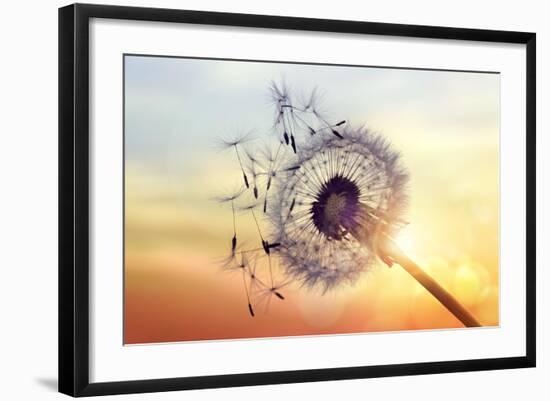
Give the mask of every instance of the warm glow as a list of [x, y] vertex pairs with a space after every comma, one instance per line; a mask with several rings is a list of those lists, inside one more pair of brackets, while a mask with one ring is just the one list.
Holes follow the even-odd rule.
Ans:
[[[231, 209], [213, 202], [213, 197], [241, 182], [233, 154], [218, 151], [213, 144], [222, 133], [251, 125], [270, 130], [272, 113], [262, 87], [282, 69], [293, 82], [304, 84], [306, 89], [316, 83], [329, 94], [323, 99], [332, 113], [381, 131], [400, 152], [411, 176], [407, 222], [395, 239], [403, 250], [486, 325], [499, 325], [498, 195], [498, 75], [398, 71], [378, 69], [349, 70], [344, 74], [336, 67], [324, 81], [321, 67], [313, 73], [304, 66], [258, 66], [250, 70], [250, 83], [225, 88], [210, 61], [188, 71], [188, 62], [164, 60], [175, 64], [154, 67], [145, 58], [127, 71], [125, 202], [125, 343], [139, 343], [232, 338], [242, 338], [463, 327], [458, 321], [397, 264], [390, 268], [381, 262], [355, 284], [329, 292], [309, 291], [294, 283], [284, 289], [285, 301], [274, 299], [268, 304], [259, 304], [256, 318], [249, 317], [241, 275], [222, 272], [219, 261], [226, 255], [232, 234]], [[250, 216], [241, 214], [237, 222], [240, 238], [256, 238], [256, 228]], [[245, 64], [225, 62], [223, 70], [246, 68]], [[232, 120], [239, 112], [244, 116]]]

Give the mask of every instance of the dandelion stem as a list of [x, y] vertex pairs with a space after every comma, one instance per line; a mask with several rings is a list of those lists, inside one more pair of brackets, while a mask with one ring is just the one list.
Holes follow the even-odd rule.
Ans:
[[272, 256], [268, 255], [268, 261], [270, 277], [271, 288], [274, 288], [274, 284], [272, 268], [271, 257]]
[[263, 245], [264, 243], [264, 239], [262, 235], [260, 227], [256, 216], [253, 209], [252, 211], [251, 209], [251, 213], [253, 217], [253, 219], [257, 228], [258, 233], [262, 242]]
[[482, 326], [476, 318], [451, 294], [446, 290], [435, 280], [423, 270], [403, 252], [399, 246], [391, 238], [387, 237], [380, 249], [384, 256], [388, 256], [401, 266], [427, 290], [460, 321], [467, 327], [480, 327]]
[[232, 213], [233, 219], [233, 228], [234, 236], [236, 236], [236, 218], [235, 213], [234, 200], [231, 200]]
[[248, 179], [243, 166], [237, 144], [234, 145], [234, 146], [239, 164], [242, 172], [244, 181], [247, 189], [248, 187], [249, 189], [249, 184]]

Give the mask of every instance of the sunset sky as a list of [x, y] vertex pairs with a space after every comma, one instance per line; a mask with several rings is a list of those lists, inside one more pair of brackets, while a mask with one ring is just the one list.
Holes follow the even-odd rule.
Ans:
[[[388, 138], [411, 174], [408, 225], [396, 239], [404, 250], [459, 300], [485, 325], [499, 325], [498, 255], [499, 193], [499, 74], [394, 69], [125, 56], [125, 344], [402, 330], [454, 328], [463, 326], [401, 267], [380, 264], [354, 284], [325, 293], [290, 284], [284, 291], [285, 301], [275, 299], [268, 305], [259, 305], [255, 318], [249, 315], [241, 276], [222, 271], [220, 266], [233, 232], [231, 209], [217, 203], [214, 199], [239, 185], [242, 180], [234, 153], [220, 150], [219, 139], [250, 131], [259, 139], [270, 134], [274, 118], [268, 90], [269, 82], [284, 80], [298, 93], [306, 94], [316, 86], [320, 91], [322, 108], [337, 121], [345, 119], [354, 127], [366, 126]], [[241, 237], [253, 238], [255, 228], [250, 217], [237, 216]]]

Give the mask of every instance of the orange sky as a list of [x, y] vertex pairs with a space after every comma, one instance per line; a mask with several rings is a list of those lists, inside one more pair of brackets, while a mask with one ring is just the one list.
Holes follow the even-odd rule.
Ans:
[[[363, 277], [358, 283], [323, 294], [293, 284], [283, 290], [285, 301], [274, 298], [266, 310], [263, 305], [255, 305], [256, 317], [249, 317], [241, 275], [223, 271], [219, 262], [226, 253], [231, 233], [231, 212], [206, 198], [208, 185], [200, 185], [210, 173], [192, 178], [183, 186], [179, 180], [149, 176], [128, 166], [127, 171], [125, 289], [125, 344], [174, 341], [281, 336], [462, 327], [459, 322], [399, 266], [389, 268], [381, 264]], [[423, 222], [410, 224], [396, 240], [418, 263], [451, 292], [485, 325], [498, 325], [498, 242], [496, 238], [497, 216], [494, 212], [496, 185], [492, 197], [479, 192], [476, 184], [469, 188], [451, 186], [436, 199], [427, 193], [422, 197], [424, 185], [417, 181], [419, 195], [409, 215], [412, 221]], [[255, 238], [255, 228], [250, 218], [240, 217], [240, 237]], [[469, 175], [467, 170], [454, 173]], [[427, 180], [436, 179], [429, 173]], [[196, 188], [192, 195], [187, 190]]]

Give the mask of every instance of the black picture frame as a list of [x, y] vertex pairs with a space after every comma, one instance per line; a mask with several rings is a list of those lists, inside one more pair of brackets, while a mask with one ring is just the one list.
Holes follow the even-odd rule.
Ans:
[[[411, 375], [534, 367], [536, 363], [536, 311], [535, 298], [536, 262], [535, 258], [536, 228], [536, 182], [535, 178], [536, 154], [536, 33], [455, 28], [258, 15], [98, 5], [74, 4], [59, 9], [59, 343], [59, 391], [72, 396], [85, 396], [227, 387]], [[371, 366], [204, 376], [93, 383], [89, 379], [89, 193], [89, 102], [88, 62], [89, 58], [89, 22], [91, 18], [152, 21], [212, 25], [394, 36], [524, 44], [526, 48], [526, 148], [527, 155], [526, 208], [526, 352], [524, 356], [500, 358]]]

